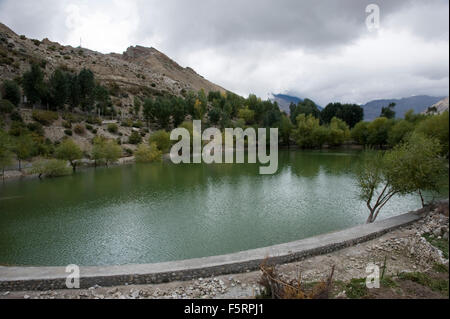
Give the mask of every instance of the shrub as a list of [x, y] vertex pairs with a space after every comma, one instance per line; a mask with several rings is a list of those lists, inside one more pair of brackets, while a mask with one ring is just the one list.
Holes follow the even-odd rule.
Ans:
[[88, 131], [92, 131], [93, 130], [93, 126], [89, 124], [86, 124], [86, 128]]
[[143, 123], [140, 121], [136, 121], [138, 122], [133, 123], [133, 127], [136, 128], [141, 128], [143, 127]]
[[146, 163], [158, 161], [161, 161], [162, 157], [162, 153], [157, 147], [156, 143], [151, 143], [150, 145], [144, 144], [140, 144], [134, 154], [136, 159], [136, 162], [141, 163]]
[[27, 134], [28, 132], [26, 127], [24, 123], [19, 121], [12, 121], [9, 131], [9, 134], [12, 136], [16, 136], [16, 137]]
[[84, 118], [82, 116], [75, 114], [67, 112], [65, 112], [62, 116], [63, 119], [71, 123], [78, 123], [84, 120]]
[[132, 156], [134, 154], [133, 150], [129, 149], [130, 148], [125, 148], [124, 151], [125, 152], [127, 156]]
[[32, 114], [33, 119], [38, 122], [45, 126], [48, 126], [58, 119], [58, 115], [56, 112], [39, 110], [35, 110]]
[[12, 111], [10, 117], [11, 121], [22, 122], [23, 122], [23, 120], [19, 112], [15, 111]]
[[346, 292], [347, 296], [351, 299], [357, 299], [362, 298], [367, 295], [368, 291], [368, 289], [366, 286], [365, 278], [353, 278], [346, 286]]
[[158, 149], [163, 153], [168, 153], [169, 149], [171, 145], [170, 134], [164, 130], [160, 130], [151, 135], [149, 139], [149, 144], [155, 143]]
[[62, 124], [64, 128], [69, 129], [73, 128], [72, 127], [72, 125], [70, 121], [64, 121]]
[[65, 132], [64, 133], [69, 136], [72, 136], [73, 135], [72, 130], [67, 129], [63, 131]]
[[86, 133], [86, 131], [85, 126], [81, 124], [77, 124], [74, 128], [74, 132], [79, 135], [82, 135]]
[[87, 123], [93, 125], [102, 125], [102, 122], [100, 118], [96, 117], [88, 116], [88, 118], [86, 120]]
[[42, 176], [53, 178], [51, 177], [58, 177], [68, 175], [70, 175], [72, 172], [71, 168], [67, 166], [67, 162], [62, 160], [54, 159], [47, 160], [43, 159], [40, 159], [33, 163], [31, 171], [34, 174], [38, 174], [40, 178]]
[[28, 124], [27, 123], [27, 127], [30, 131], [34, 132], [40, 136], [44, 136], [45, 133], [43, 128], [41, 124], [37, 122], [32, 122]]
[[129, 138], [128, 143], [136, 145], [141, 143], [142, 142], [142, 138], [140, 134], [138, 132], [134, 131], [133, 131]]
[[110, 133], [115, 134], [117, 134], [118, 130], [118, 128], [117, 124], [111, 123], [112, 124], [108, 124], [107, 129]]
[[133, 123], [131, 119], [126, 119], [128, 120], [125, 120], [121, 122], [121, 126], [126, 127], [130, 127], [134, 124]]
[[14, 109], [14, 105], [8, 100], [0, 100], [0, 114], [4, 114], [11, 113]]

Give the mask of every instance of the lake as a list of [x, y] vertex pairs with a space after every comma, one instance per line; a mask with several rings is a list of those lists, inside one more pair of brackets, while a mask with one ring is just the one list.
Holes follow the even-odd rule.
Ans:
[[[175, 165], [170, 162], [91, 169], [78, 172], [72, 176], [45, 180], [32, 179], [7, 182], [0, 186], [0, 265], [106, 265], [161, 262], [224, 254], [288, 242], [365, 223], [368, 213], [367, 207], [359, 198], [353, 171], [360, 158], [360, 152], [318, 151], [279, 151], [279, 171], [274, 175], [259, 175], [259, 164], [189, 164]], [[378, 218], [382, 219], [420, 208], [419, 196], [394, 197], [385, 207]]]

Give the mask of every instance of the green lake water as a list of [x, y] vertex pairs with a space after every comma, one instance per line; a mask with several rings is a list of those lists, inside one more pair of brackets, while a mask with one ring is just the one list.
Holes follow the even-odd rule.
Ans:
[[[83, 170], [70, 177], [40, 180], [36, 179], [14, 181], [0, 184], [0, 265], [100, 265], [161, 262], [224, 254], [288, 242], [365, 223], [369, 211], [359, 197], [352, 169], [360, 159], [359, 152], [281, 151], [279, 155], [279, 170], [274, 176], [259, 175], [259, 164], [186, 164], [158, 163]], [[385, 207], [379, 218], [385, 218], [420, 208], [419, 196], [394, 197]]]

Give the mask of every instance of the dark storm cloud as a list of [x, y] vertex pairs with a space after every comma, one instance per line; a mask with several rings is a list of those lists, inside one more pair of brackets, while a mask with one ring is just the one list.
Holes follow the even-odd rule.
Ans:
[[[232, 0], [228, 1], [210, 0], [174, 1], [168, 0], [156, 7], [152, 2], [143, 1], [142, 5], [147, 9], [140, 11], [141, 33], [144, 37], [149, 32], [156, 32], [164, 34], [170, 46], [191, 46], [238, 47], [250, 42], [266, 42], [277, 43], [281, 48], [300, 47], [307, 49], [324, 49], [336, 46], [342, 46], [352, 41], [367, 31], [365, 24], [366, 15], [365, 11], [366, 5], [374, 1], [362, 0], [315, 1], [283, 0], [279, 1], [269, 0]], [[409, 1], [379, 1], [383, 16], [387, 16], [408, 5]]]
[[[449, 82], [448, 0], [329, 0], [325, 1], [273, 0], [159, 0], [81, 0], [77, 1], [59, 0], [0, 0], [0, 20], [18, 33], [40, 39], [46, 37], [65, 44], [78, 45], [81, 36], [84, 46], [106, 53], [124, 51], [128, 46], [138, 44], [155, 47], [185, 66], [190, 66], [210, 80], [241, 94], [255, 93], [264, 98], [269, 92], [280, 93], [287, 92], [316, 100], [321, 105], [331, 101], [362, 102], [375, 98], [402, 97], [417, 94], [447, 95]], [[365, 24], [367, 14], [365, 10], [369, 3], [376, 3], [380, 9], [380, 30], [370, 33]]]

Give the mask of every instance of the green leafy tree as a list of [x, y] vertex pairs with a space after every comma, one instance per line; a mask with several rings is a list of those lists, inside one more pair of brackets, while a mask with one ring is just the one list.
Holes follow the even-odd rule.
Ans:
[[386, 154], [386, 165], [388, 166], [390, 178], [401, 187], [412, 193], [418, 193], [424, 207], [423, 191], [429, 191], [439, 193], [447, 180], [448, 183], [448, 178], [442, 178], [447, 174], [446, 161], [440, 156], [441, 146], [438, 139], [426, 137], [425, 135], [419, 133], [415, 133], [407, 138], [406, 142], [397, 146], [391, 151]]
[[4, 171], [6, 167], [12, 165], [13, 163], [13, 151], [12, 153], [13, 145], [11, 139], [5, 132], [1, 131], [0, 132], [0, 167], [2, 170], [2, 178], [4, 178]]
[[368, 122], [364, 122], [360, 121], [362, 122], [357, 123], [353, 129], [351, 131], [351, 138], [356, 142], [361, 145], [367, 146], [366, 145], [368, 144], [368, 140], [369, 134], [368, 127], [369, 123]]
[[32, 64], [31, 69], [23, 74], [23, 78], [22, 83], [23, 89], [29, 103], [33, 104], [40, 103], [44, 97], [46, 93], [46, 86], [44, 82], [44, 74], [41, 68], [38, 64]]
[[414, 124], [409, 121], [405, 120], [399, 120], [391, 127], [388, 133], [388, 141], [387, 139], [388, 144], [392, 147], [404, 141], [408, 136], [414, 129]]
[[79, 87], [80, 89], [80, 100], [83, 110], [91, 111], [94, 105], [95, 99], [95, 88], [96, 86], [93, 72], [91, 70], [83, 68], [80, 72], [78, 76]]
[[49, 83], [49, 88], [51, 96], [52, 103], [54, 108], [58, 109], [63, 108], [65, 104], [68, 100], [70, 89], [70, 84], [68, 79], [66, 75], [62, 70], [58, 68], [53, 73], [50, 78]]
[[209, 120], [211, 124], [215, 125], [218, 124], [221, 118], [222, 112], [219, 108], [215, 107], [213, 107], [208, 113]]
[[133, 103], [134, 107], [134, 111], [135, 115], [139, 116], [140, 110], [141, 112], [142, 103], [140, 99], [136, 96], [135, 95]]
[[297, 104], [297, 105], [293, 104], [292, 103], [290, 107], [291, 121], [295, 122], [297, 117], [301, 114], [305, 114], [306, 116], [311, 115], [315, 117], [316, 118], [320, 118], [321, 114], [320, 110], [317, 106], [313, 101], [309, 99], [305, 99]]
[[170, 139], [170, 134], [167, 132], [163, 130], [159, 130], [150, 136], [149, 140], [149, 144], [155, 144], [160, 151], [165, 154], [169, 152], [169, 148], [171, 147], [172, 142]]
[[352, 128], [358, 123], [362, 121], [364, 117], [364, 112], [362, 107], [358, 105], [353, 104], [329, 103], [321, 113], [321, 119], [324, 123], [329, 124], [334, 117], [341, 119], [346, 122], [349, 127]]
[[71, 109], [73, 109], [79, 106], [81, 102], [81, 89], [78, 77], [76, 74], [66, 74], [67, 78], [69, 90], [68, 97], [68, 101]]
[[0, 99], [0, 114], [5, 114], [12, 113], [14, 110], [14, 104], [9, 101], [10, 100]]
[[22, 134], [16, 138], [14, 142], [13, 151], [16, 155], [18, 162], [20, 171], [22, 170], [21, 163], [22, 161], [30, 159], [32, 157], [34, 150], [35, 144], [30, 134]]
[[350, 136], [350, 130], [346, 122], [336, 117], [334, 117], [331, 121], [330, 125], [329, 126], [328, 137], [327, 141], [330, 146], [338, 146], [343, 144]]
[[106, 87], [105, 87], [101, 85], [96, 85], [94, 89], [94, 93], [96, 102], [96, 107], [100, 115], [106, 115], [111, 114], [110, 109], [112, 105], [112, 103], [110, 97], [109, 92]]
[[79, 146], [71, 139], [69, 138], [64, 140], [60, 143], [60, 144], [55, 150], [55, 157], [59, 159], [69, 161], [69, 162], [72, 167], [73, 171], [76, 171], [77, 161], [81, 159], [83, 155], [83, 153]]
[[427, 190], [434, 191], [438, 191], [443, 179], [442, 177], [445, 173], [446, 165], [439, 154], [440, 148], [439, 143], [435, 140], [414, 133], [406, 142], [387, 152], [380, 152], [366, 151], [365, 157], [361, 166], [357, 174], [357, 179], [360, 192], [360, 198], [365, 201], [370, 212], [367, 222], [371, 223], [375, 221], [381, 210], [392, 197], [396, 195], [404, 195], [414, 193], [419, 193], [423, 201], [422, 191]]
[[367, 140], [369, 145], [382, 147], [382, 146], [387, 144], [388, 140], [388, 134], [391, 127], [393, 123], [392, 121], [385, 117], [381, 117], [376, 119], [368, 124], [368, 136]]
[[154, 114], [154, 118], [157, 122], [162, 128], [166, 128], [169, 126], [171, 114], [171, 103], [169, 99], [164, 97], [158, 97], [155, 102]]
[[176, 127], [181, 124], [184, 120], [186, 115], [186, 104], [184, 100], [182, 98], [178, 97], [172, 97], [171, 101], [172, 111], [172, 118], [174, 127]]
[[251, 110], [247, 107], [238, 111], [238, 117], [244, 119], [245, 123], [248, 125], [250, 125], [254, 123], [255, 119], [255, 111]]
[[396, 112], [394, 111], [396, 104], [397, 103], [390, 103], [387, 107], [383, 107], [381, 113], [380, 117], [384, 117], [388, 119], [394, 119], [396, 114]]
[[292, 131], [294, 127], [290, 120], [290, 118], [284, 114], [283, 114], [280, 121], [279, 131], [280, 135], [281, 144], [284, 145], [290, 146], [290, 139]]
[[5, 80], [2, 84], [0, 91], [2, 98], [11, 102], [14, 106], [18, 106], [20, 102], [21, 98], [21, 94], [19, 86], [16, 81]]
[[111, 163], [115, 162], [120, 158], [122, 154], [122, 148], [118, 145], [116, 141], [107, 139], [103, 137], [96, 137], [93, 142], [94, 144], [92, 150], [92, 157], [95, 162], [95, 166], [97, 166], [97, 163], [100, 161], [104, 162], [107, 166]]
[[322, 138], [323, 133], [323, 129], [321, 129], [319, 119], [315, 118], [311, 113], [307, 116], [304, 114], [300, 114], [297, 118], [297, 128], [293, 130], [293, 136], [298, 146], [302, 148], [312, 148], [321, 147], [324, 141]]
[[441, 147], [441, 154], [448, 157], [449, 151], [449, 112], [447, 111], [439, 115], [433, 115], [429, 116], [425, 119], [417, 124], [415, 132], [419, 133], [431, 138], [435, 138], [439, 140]]
[[152, 143], [149, 145], [142, 143], [144, 144], [140, 144], [134, 154], [135, 154], [136, 161], [139, 163], [146, 163], [158, 161], [161, 161], [162, 157], [162, 153], [158, 148], [156, 144], [157, 143]]
[[117, 161], [122, 155], [122, 148], [118, 145], [116, 141], [112, 140], [108, 140], [104, 145], [104, 159], [107, 166], [108, 166], [108, 164], [117, 162]]
[[197, 96], [197, 100], [195, 101], [194, 108], [194, 113], [197, 118], [197, 119], [202, 120], [207, 111], [208, 104], [206, 103], [208, 102], [204, 89], [202, 89], [198, 92]]
[[144, 102], [143, 110], [143, 114], [145, 119], [147, 122], [147, 126], [149, 126], [151, 121], [153, 120], [155, 109], [155, 104], [153, 100], [151, 99], [146, 99]]

